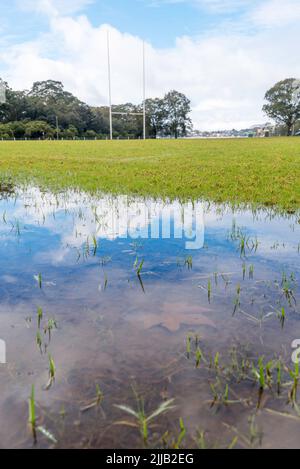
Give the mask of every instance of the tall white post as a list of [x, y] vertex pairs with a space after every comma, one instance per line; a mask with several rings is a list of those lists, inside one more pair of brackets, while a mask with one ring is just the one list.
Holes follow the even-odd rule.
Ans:
[[143, 43], [143, 137], [145, 141], [146, 139], [146, 73], [145, 54], [145, 40]]
[[108, 76], [109, 96], [109, 114], [110, 134], [110, 140], [114, 139], [113, 138], [112, 118], [112, 102], [111, 83], [111, 70], [110, 51], [110, 44], [109, 31], [107, 31], [107, 47], [108, 67]]

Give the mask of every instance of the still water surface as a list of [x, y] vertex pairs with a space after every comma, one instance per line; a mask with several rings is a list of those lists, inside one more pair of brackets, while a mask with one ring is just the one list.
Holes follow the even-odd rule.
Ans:
[[[50, 437], [38, 431], [36, 447], [139, 448], [144, 444], [134, 419], [115, 405], [128, 405], [136, 409], [136, 393], [143, 399], [146, 413], [151, 413], [164, 401], [174, 398], [173, 408], [152, 421], [148, 445], [156, 447], [174, 447], [180, 431], [179, 418], [183, 419], [186, 429], [182, 447], [212, 446], [227, 447], [238, 434], [237, 446], [298, 447], [300, 438], [300, 421], [296, 408], [287, 401], [287, 389], [281, 397], [268, 388], [257, 406], [258, 385], [254, 380], [227, 380], [229, 405], [213, 405], [214, 389], [226, 395], [226, 388], [218, 372], [209, 371], [209, 363], [219, 354], [220, 367], [232, 362], [233, 353], [243, 360], [250, 359], [256, 364], [261, 355], [267, 360], [282, 357], [287, 367], [293, 369], [291, 342], [300, 338], [299, 297], [299, 259], [300, 225], [297, 215], [275, 215], [268, 211], [232, 210], [227, 207], [198, 202], [184, 204], [110, 196], [93, 197], [86, 194], [72, 192], [55, 195], [33, 188], [1, 196], [0, 205], [0, 337], [6, 344], [6, 364], [0, 365], [0, 447], [32, 447], [34, 443], [28, 420], [28, 399], [33, 384], [35, 389], [37, 424], [49, 432]], [[206, 358], [206, 366], [195, 366], [193, 350], [198, 347]], [[55, 380], [49, 386], [49, 353], [55, 362]], [[95, 404], [100, 388], [103, 398]], [[43, 311], [39, 325], [37, 311]]]

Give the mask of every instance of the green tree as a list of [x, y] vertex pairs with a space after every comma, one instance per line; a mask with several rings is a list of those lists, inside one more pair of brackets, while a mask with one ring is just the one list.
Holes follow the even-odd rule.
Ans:
[[28, 101], [26, 91], [15, 91], [10, 88], [7, 83], [1, 80], [2, 84], [6, 87], [6, 103], [0, 103], [0, 121], [6, 123], [13, 121], [17, 121], [25, 119], [28, 117]]
[[90, 107], [68, 92], [64, 90], [64, 86], [61, 82], [50, 80], [35, 82], [28, 94], [30, 113], [29, 117], [33, 120], [44, 120], [49, 124], [54, 127], [56, 126], [56, 117], [58, 120], [60, 129], [63, 131], [67, 129], [72, 125], [78, 129], [79, 134], [83, 135], [90, 127], [92, 119], [92, 112]]
[[77, 128], [72, 125], [69, 126], [69, 127], [61, 132], [60, 131], [60, 136], [67, 139], [73, 139], [78, 136], [78, 132]]
[[146, 116], [147, 132], [148, 136], [152, 138], [157, 138], [158, 134], [163, 132], [164, 128], [164, 124], [167, 118], [167, 112], [164, 99], [154, 98], [156, 99], [146, 99]]
[[62, 83], [58, 81], [50, 80], [35, 82], [32, 87], [28, 95], [43, 100], [44, 104], [51, 104], [52, 102], [64, 97], [64, 87]]
[[25, 136], [29, 138], [36, 139], [40, 138], [41, 139], [53, 138], [55, 134], [55, 129], [53, 128], [47, 123], [43, 121], [31, 121], [26, 123], [25, 128]]
[[26, 126], [25, 122], [23, 121], [15, 121], [10, 123], [10, 127], [13, 133], [14, 138], [19, 139], [23, 138], [25, 136]]
[[14, 137], [12, 129], [10, 124], [7, 123], [7, 124], [0, 123], [0, 139], [11, 139]]
[[92, 115], [90, 120], [89, 127], [90, 130], [94, 130], [97, 134], [105, 136], [109, 136], [109, 115], [108, 108], [106, 107], [92, 107], [91, 109]]
[[93, 130], [87, 130], [85, 133], [85, 137], [89, 139], [95, 139], [97, 137], [97, 133]]
[[289, 137], [292, 133], [293, 126], [300, 117], [300, 80], [293, 78], [289, 78], [275, 84], [272, 88], [268, 90], [265, 96], [265, 100], [269, 102], [263, 106], [263, 110], [269, 117], [273, 119], [279, 124], [284, 124], [287, 129], [287, 134]]
[[166, 114], [166, 118], [164, 122], [164, 131], [170, 135], [174, 136], [176, 139], [181, 136], [185, 136], [187, 134], [187, 130], [191, 127], [192, 123], [189, 115], [191, 111], [190, 100], [183, 94], [177, 91], [173, 90], [166, 94], [164, 98], [164, 105]]

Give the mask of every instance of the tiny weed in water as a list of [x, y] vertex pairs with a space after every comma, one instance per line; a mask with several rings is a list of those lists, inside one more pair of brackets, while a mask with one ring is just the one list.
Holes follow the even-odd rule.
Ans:
[[209, 278], [207, 290], [208, 292], [208, 299], [209, 303], [211, 303], [212, 289], [212, 284], [210, 279]]
[[56, 368], [55, 363], [51, 355], [49, 354], [48, 358], [49, 360], [49, 380], [46, 386], [46, 390], [50, 389], [55, 380], [56, 372]]
[[34, 385], [32, 385], [31, 394], [28, 401], [28, 421], [30, 425], [34, 441], [35, 443], [36, 441], [36, 417], [35, 406], [36, 408], [35, 401], [35, 390]]
[[40, 331], [38, 331], [36, 337], [36, 342], [39, 349], [42, 354], [42, 337]]
[[[137, 410], [133, 409], [126, 405], [114, 405], [118, 408], [129, 415], [134, 417], [139, 427], [141, 436], [142, 436], [144, 444], [147, 446], [149, 437], [149, 427], [153, 420], [157, 418], [161, 415], [173, 409], [174, 407], [173, 405], [174, 399], [167, 400], [158, 406], [151, 414], [147, 416], [145, 412], [144, 401], [136, 395], [137, 405]], [[132, 426], [130, 421], [116, 422], [124, 425]]]
[[193, 260], [192, 256], [188, 256], [185, 260], [184, 265], [187, 266], [188, 270], [192, 270], [193, 266]]
[[37, 311], [38, 321], [38, 328], [40, 329], [42, 318], [43, 320], [43, 313], [42, 308], [39, 307]]

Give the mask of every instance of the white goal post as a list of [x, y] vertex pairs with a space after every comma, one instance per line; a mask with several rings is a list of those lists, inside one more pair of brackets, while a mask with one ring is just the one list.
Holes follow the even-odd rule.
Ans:
[[143, 139], [146, 140], [146, 74], [145, 53], [145, 42], [143, 42], [142, 58], [143, 66], [143, 113], [125, 112], [114, 112], [112, 109], [112, 97], [111, 74], [111, 69], [110, 46], [110, 40], [109, 31], [107, 31], [107, 48], [108, 70], [108, 91], [109, 113], [110, 136], [110, 140], [113, 140], [113, 115], [124, 115], [143, 116]]

